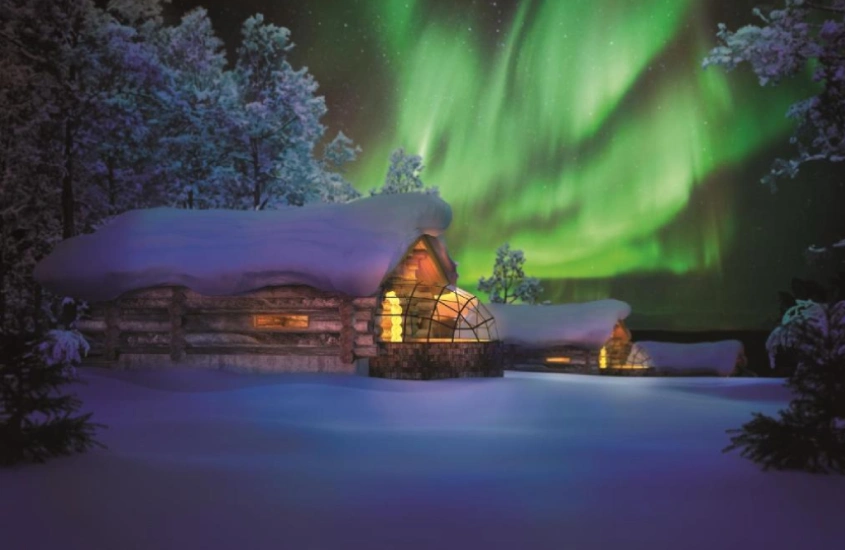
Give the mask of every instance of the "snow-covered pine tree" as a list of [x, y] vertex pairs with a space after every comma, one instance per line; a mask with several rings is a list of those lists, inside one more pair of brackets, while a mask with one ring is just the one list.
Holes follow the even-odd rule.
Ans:
[[48, 252], [61, 233], [62, 152], [57, 114], [60, 110], [60, 90], [55, 75], [49, 71], [54, 69], [53, 60], [46, 59], [45, 52], [52, 51], [49, 40], [33, 35], [39, 29], [50, 28], [51, 20], [38, 21], [36, 5], [28, 0], [0, 2], [0, 123], [0, 334], [21, 336], [37, 331], [43, 302], [39, 286], [32, 280], [31, 271], [35, 263]]
[[[240, 167], [239, 176], [245, 201], [250, 209], [258, 209], [279, 204], [295, 204], [306, 199], [297, 188], [303, 183], [292, 179], [291, 172], [302, 178], [303, 166], [313, 165], [307, 172], [319, 169], [313, 156], [314, 146], [323, 136], [325, 128], [319, 120], [326, 112], [324, 97], [316, 95], [318, 85], [306, 68], [295, 70], [288, 61], [288, 54], [293, 47], [288, 29], [265, 22], [263, 15], [258, 14], [247, 19], [242, 26], [242, 39], [232, 77], [235, 87], [235, 98], [232, 108], [236, 130], [233, 153]], [[304, 184], [313, 183], [313, 177]], [[290, 163], [297, 165], [286, 167]]]
[[797, 366], [787, 382], [794, 396], [788, 407], [780, 412], [777, 419], [756, 412], [751, 420], [740, 428], [727, 431], [732, 435], [730, 444], [724, 451], [740, 449], [741, 455], [761, 464], [765, 468], [805, 470], [811, 472], [836, 472], [845, 474], [845, 301], [828, 304], [818, 303], [808, 300], [798, 300], [797, 304], [786, 312], [780, 325], [770, 335], [767, 346], [772, 366], [785, 361]]
[[423, 192], [429, 194], [439, 194], [439, 189], [435, 187], [426, 187], [420, 176], [424, 167], [422, 157], [418, 155], [412, 155], [405, 152], [404, 148], [398, 148], [392, 152], [384, 184], [380, 189], [370, 191], [371, 196], [378, 194], [394, 194], [412, 192]]
[[50, 119], [41, 127], [38, 137], [38, 149], [50, 155], [49, 170], [61, 195], [57, 209], [62, 223], [62, 237], [67, 238], [79, 233], [80, 182], [85, 180], [87, 165], [81, 160], [81, 154], [88, 145], [86, 141], [88, 123], [97, 108], [101, 94], [92, 77], [97, 70], [97, 53], [101, 45], [95, 40], [96, 30], [101, 27], [102, 10], [98, 9], [92, 0], [70, 0], [59, 2], [48, 0], [13, 1], [9, 3], [17, 6], [16, 17], [7, 27], [1, 38], [17, 48], [21, 57], [38, 76], [39, 94], [33, 101], [40, 101]]
[[520, 300], [525, 303], [534, 304], [543, 290], [538, 279], [531, 277], [526, 277], [523, 268], [525, 258], [522, 250], [511, 250], [509, 243], [505, 243], [497, 249], [492, 276], [488, 278], [480, 277], [478, 285], [479, 290], [488, 294], [492, 303], [510, 303]]
[[222, 41], [216, 36], [206, 10], [197, 8], [184, 15], [179, 25], [165, 28], [158, 42], [159, 54], [169, 85], [158, 94], [162, 107], [157, 120], [162, 148], [160, 159], [168, 184], [167, 196], [170, 202], [188, 208], [237, 207], [233, 188], [236, 176], [232, 163], [234, 145], [232, 137], [237, 132], [232, 115], [232, 106], [235, 100], [235, 88], [230, 75], [225, 71], [226, 59]]
[[48, 1], [40, 0], [12, 0], [0, 3], [0, 130], [0, 221], [0, 328], [32, 336], [44, 300], [30, 276], [33, 264], [46, 253], [57, 239], [95, 228], [107, 216], [132, 207], [162, 203], [154, 184], [161, 156], [149, 146], [159, 140], [150, 131], [158, 105], [157, 88], [163, 80], [153, 42], [161, 27], [160, 0], [110, 2], [108, 10], [102, 10], [89, 0]]
[[106, 218], [129, 209], [167, 204], [159, 142], [163, 129], [160, 123], [161, 113], [169, 107], [162, 103], [161, 94], [169, 82], [157, 46], [163, 31], [161, 0], [111, 0], [106, 11], [98, 13], [98, 23], [92, 26], [93, 57], [95, 61], [89, 71], [90, 86], [99, 91], [96, 102], [88, 114], [81, 140], [87, 144], [80, 152], [80, 160], [87, 168], [87, 184], [80, 188], [80, 213], [84, 221], [83, 232], [98, 226]]
[[50, 458], [86, 451], [103, 445], [94, 439], [96, 430], [102, 426], [91, 421], [91, 413], [77, 414], [82, 403], [76, 396], [62, 392], [64, 386], [77, 380], [74, 367], [81, 361], [80, 353], [86, 353], [89, 345], [74, 327], [76, 305], [67, 299], [63, 304], [65, 317], [74, 317], [74, 321], [50, 331], [42, 341], [29, 349], [21, 349], [20, 340], [9, 338], [0, 345], [0, 465], [12, 465], [23, 462], [43, 462]]
[[324, 148], [322, 160], [322, 167], [325, 171], [345, 174], [347, 165], [355, 161], [361, 153], [361, 148], [354, 144], [353, 140], [340, 131]]
[[355, 145], [353, 140], [349, 138], [341, 130], [334, 139], [325, 146], [320, 164], [321, 174], [317, 184], [322, 202], [346, 202], [362, 196], [344, 176], [348, 164], [355, 161], [361, 152], [361, 148]]

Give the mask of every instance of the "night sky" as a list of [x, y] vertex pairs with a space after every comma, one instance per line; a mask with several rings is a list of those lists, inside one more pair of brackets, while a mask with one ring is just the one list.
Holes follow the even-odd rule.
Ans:
[[390, 151], [400, 146], [425, 158], [424, 182], [438, 187], [455, 212], [446, 243], [459, 265], [459, 286], [473, 292], [478, 277], [490, 273], [496, 248], [505, 241], [526, 252], [526, 274], [544, 279], [545, 299], [560, 302], [613, 297], [631, 302], [633, 328], [694, 329], [769, 328], [777, 317], [777, 291], [788, 288], [791, 277], [822, 277], [803, 260], [805, 247], [845, 235], [845, 222], [836, 216], [845, 202], [845, 169], [834, 164], [808, 167], [797, 180], [783, 182], [776, 194], [758, 182], [776, 156], [790, 154], [787, 142], [792, 123], [783, 116], [789, 104], [813, 91], [806, 81], [761, 90], [748, 68], [729, 74], [719, 68], [701, 69], [701, 60], [715, 43], [716, 23], [725, 21], [732, 29], [750, 21], [754, 0], [578, 0], [525, 2], [424, 0], [292, 0], [176, 1], [167, 9], [170, 21], [197, 4], [208, 8], [218, 34], [233, 54], [242, 20], [253, 13], [263, 13], [268, 21], [292, 29], [294, 67], [308, 66], [327, 101], [328, 138], [341, 129], [362, 147], [363, 153], [349, 177], [361, 192], [382, 184]]

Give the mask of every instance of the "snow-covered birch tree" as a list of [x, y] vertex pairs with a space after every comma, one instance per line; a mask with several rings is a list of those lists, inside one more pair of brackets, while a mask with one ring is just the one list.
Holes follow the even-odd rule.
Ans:
[[295, 70], [288, 61], [288, 54], [295, 45], [290, 42], [290, 30], [266, 22], [260, 13], [243, 22], [242, 39], [233, 73], [236, 92], [234, 108], [237, 132], [234, 154], [241, 169], [240, 174], [248, 203], [251, 208], [258, 209], [275, 204], [288, 204], [300, 202], [292, 196], [299, 194], [295, 188], [302, 183], [296, 178], [307, 177], [307, 165], [313, 162], [313, 148], [326, 129], [319, 120], [326, 112], [324, 97], [316, 95], [317, 84], [306, 68]]
[[794, 177], [804, 163], [814, 161], [845, 162], [845, 0], [784, 0], [784, 8], [765, 11], [756, 8], [752, 11], [760, 24], [744, 26], [733, 32], [723, 24], [718, 25], [717, 37], [720, 44], [711, 50], [703, 63], [704, 68], [715, 64], [731, 70], [744, 63], [748, 63], [762, 86], [774, 86], [785, 80], [810, 70], [814, 82], [818, 84], [818, 93], [793, 104], [786, 115], [797, 122], [791, 141], [796, 149], [795, 156], [787, 159], [776, 159], [769, 173], [763, 178], [764, 182], [774, 185], [777, 179], [785, 176]]
[[[718, 25], [717, 37], [720, 42], [703, 61], [704, 68], [715, 65], [731, 70], [747, 62], [763, 87], [777, 85], [784, 80], [804, 74], [810, 74], [817, 93], [794, 103], [785, 114], [797, 123], [789, 142], [795, 147], [795, 154], [789, 158], [776, 158], [762, 181], [775, 189], [778, 180], [786, 177], [795, 178], [802, 166], [810, 162], [839, 163], [845, 161], [845, 0], [784, 0], [783, 8], [763, 10], [755, 8], [753, 13], [758, 22], [731, 32], [724, 23]], [[807, 254], [814, 260], [833, 258], [839, 264], [845, 256], [845, 239], [834, 244], [810, 247]]]
[[383, 186], [379, 190], [370, 190], [370, 195], [383, 194], [392, 194], [412, 192], [424, 192], [430, 194], [439, 194], [438, 187], [426, 187], [420, 175], [424, 168], [422, 156], [409, 154], [401, 147], [393, 151], [390, 157], [388, 169]]
[[538, 296], [543, 290], [538, 279], [531, 277], [526, 277], [523, 267], [525, 260], [524, 253], [520, 250], [511, 250], [509, 243], [505, 243], [497, 249], [492, 277], [487, 278], [483, 277], [479, 279], [478, 287], [480, 291], [488, 294], [492, 303], [511, 303], [517, 300], [531, 304], [535, 303]]
[[165, 203], [159, 145], [161, 135], [160, 114], [163, 110], [160, 95], [167, 81], [156, 44], [163, 27], [160, 0], [111, 0], [106, 11], [99, 14], [100, 22], [93, 28], [96, 45], [90, 85], [99, 91], [99, 100], [86, 119], [87, 148], [80, 154], [87, 168], [88, 184], [82, 189], [81, 210], [89, 222], [83, 229], [88, 230], [104, 218], [134, 208]]
[[235, 177], [231, 159], [233, 151], [232, 134], [236, 131], [231, 114], [235, 91], [233, 83], [225, 69], [227, 63], [222, 41], [216, 36], [206, 10], [199, 7], [183, 16], [179, 25], [165, 29], [158, 44], [168, 84], [158, 96], [163, 106], [160, 117], [163, 168], [168, 182], [168, 195], [172, 201], [188, 208], [232, 207], [231, 190]]
[[355, 145], [353, 141], [341, 131], [336, 135], [334, 139], [325, 146], [320, 164], [320, 175], [317, 186], [321, 202], [347, 202], [356, 198], [361, 195], [345, 177], [347, 166], [356, 160], [361, 152], [361, 148]]

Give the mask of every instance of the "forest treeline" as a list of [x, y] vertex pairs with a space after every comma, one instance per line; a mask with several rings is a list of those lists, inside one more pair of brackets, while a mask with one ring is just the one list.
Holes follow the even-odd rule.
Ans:
[[322, 120], [327, 108], [313, 76], [305, 69], [292, 66], [288, 57], [293, 45], [288, 29], [267, 22], [260, 14], [245, 20], [233, 59], [228, 60], [223, 42], [216, 36], [206, 10], [195, 9], [170, 26], [164, 22], [161, 0], [112, 0], [107, 3], [84, 0], [3, 0], [0, 4], [0, 230], [0, 330], [4, 336], [37, 334], [49, 326], [50, 311], [58, 297], [47, 297], [32, 279], [32, 268], [61, 239], [93, 230], [112, 216], [132, 208], [155, 207], [261, 209], [318, 202], [347, 201], [359, 195], [343, 174], [361, 150], [340, 131], [330, 140]]

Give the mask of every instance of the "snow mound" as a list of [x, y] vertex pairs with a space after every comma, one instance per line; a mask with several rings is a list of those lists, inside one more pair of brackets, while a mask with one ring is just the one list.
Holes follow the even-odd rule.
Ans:
[[615, 324], [629, 315], [631, 311], [630, 305], [618, 300], [608, 299], [584, 303], [553, 305], [523, 305], [492, 303], [486, 305], [495, 318], [500, 339], [507, 343], [537, 347], [557, 345], [574, 345], [591, 348], [601, 348], [611, 336]]
[[[35, 466], [0, 469], [0, 531], [4, 550], [192, 549], [385, 549], [422, 550], [458, 548], [491, 550], [624, 549], [836, 549], [845, 538], [842, 516], [845, 476], [821, 476], [799, 473], [764, 473], [737, 453], [719, 453], [729, 440], [724, 430], [746, 423], [754, 410], [772, 415], [790, 402], [779, 378], [643, 378], [507, 372], [505, 378], [404, 381], [337, 375], [247, 375], [208, 370], [119, 371], [82, 367], [77, 392], [95, 421], [109, 426], [96, 435], [108, 448]], [[771, 395], [764, 400], [741, 395]]]
[[[155, 286], [180, 285], [206, 295], [233, 295], [269, 286], [303, 284], [327, 291], [337, 291], [356, 296], [367, 296], [375, 293], [385, 276], [399, 263], [410, 246], [423, 234], [439, 238], [451, 222], [452, 213], [449, 205], [437, 196], [413, 193], [370, 197], [343, 204], [319, 204], [265, 211], [193, 210], [158, 208], [125, 212], [93, 234], [79, 236], [63, 241], [35, 268], [34, 275], [37, 281], [56, 293], [94, 301], [113, 299], [128, 291]], [[455, 267], [440, 239], [434, 239], [438, 254], [451, 280], [456, 278]]]
[[671, 374], [714, 374], [727, 376], [733, 373], [736, 367], [738, 358], [744, 357], [744, 346], [739, 340], [726, 340], [724, 341], [697, 343], [673, 343], [646, 341], [634, 343], [628, 359], [629, 364], [653, 368], [659, 372], [663, 372]]

